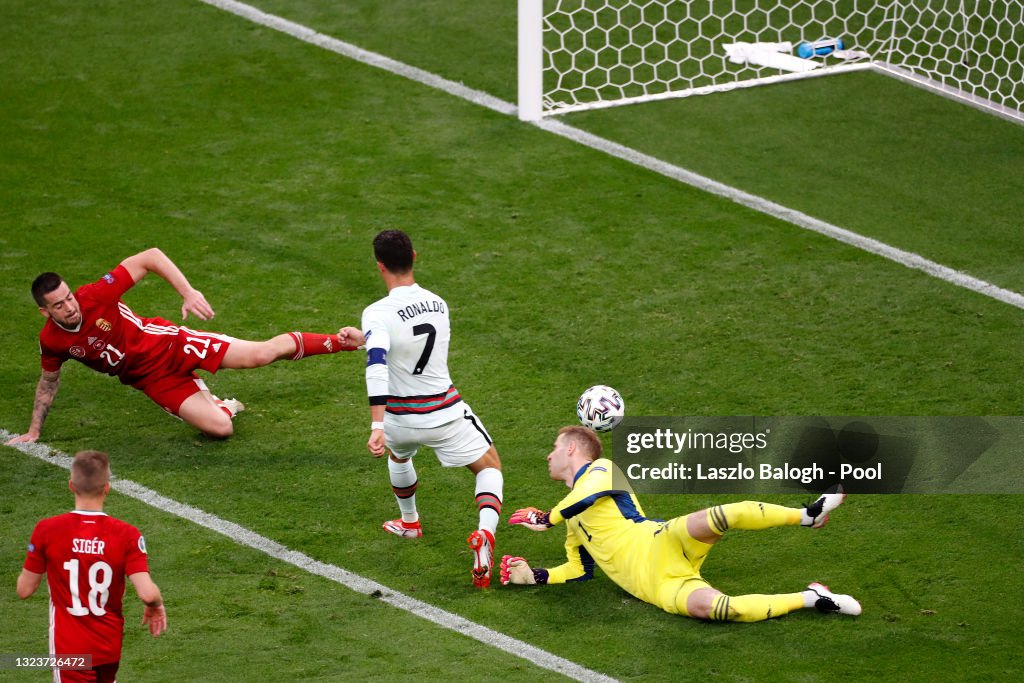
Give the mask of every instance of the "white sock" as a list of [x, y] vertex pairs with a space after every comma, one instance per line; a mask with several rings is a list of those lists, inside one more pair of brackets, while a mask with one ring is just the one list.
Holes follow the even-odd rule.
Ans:
[[479, 523], [478, 528], [487, 530], [494, 536], [500, 517], [503, 493], [503, 473], [497, 468], [486, 468], [476, 474], [475, 497], [479, 512]]
[[411, 458], [402, 462], [396, 462], [389, 457], [388, 466], [392, 488], [402, 516], [402, 520], [411, 523], [419, 520], [415, 498], [415, 491], [418, 485], [417, 475]]

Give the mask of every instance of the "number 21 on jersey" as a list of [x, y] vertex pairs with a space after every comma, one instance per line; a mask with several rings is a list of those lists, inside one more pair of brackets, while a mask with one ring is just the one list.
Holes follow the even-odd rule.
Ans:
[[100, 353], [100, 357], [105, 360], [112, 368], [117, 366], [123, 359], [125, 354], [112, 345], [108, 343], [105, 349]]

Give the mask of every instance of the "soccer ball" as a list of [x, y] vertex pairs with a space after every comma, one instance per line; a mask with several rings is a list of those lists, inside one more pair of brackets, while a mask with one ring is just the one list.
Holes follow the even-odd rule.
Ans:
[[584, 390], [577, 403], [577, 414], [581, 424], [586, 427], [599, 432], [610, 431], [620, 423], [624, 415], [624, 402], [620, 394], [613, 388], [603, 385], [597, 385]]

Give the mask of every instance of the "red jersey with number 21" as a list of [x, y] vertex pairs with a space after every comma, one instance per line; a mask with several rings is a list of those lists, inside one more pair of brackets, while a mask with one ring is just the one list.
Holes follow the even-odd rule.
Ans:
[[32, 533], [24, 568], [38, 574], [46, 573], [50, 597], [50, 652], [54, 655], [93, 655], [93, 666], [120, 661], [123, 629], [122, 603], [127, 575], [149, 571], [144, 539], [137, 528], [100, 512], [74, 511], [39, 521]]
[[81, 309], [81, 322], [76, 330], [66, 330], [51, 319], [47, 320], [40, 334], [41, 365], [44, 371], [57, 372], [65, 361], [72, 358], [99, 372], [118, 377], [123, 384], [133, 384], [157, 371], [164, 372], [172, 360], [168, 353], [174, 344], [180, 327], [163, 318], [141, 318], [120, 300], [122, 295], [135, 284], [127, 269], [121, 265], [95, 282], [79, 287], [74, 293]]

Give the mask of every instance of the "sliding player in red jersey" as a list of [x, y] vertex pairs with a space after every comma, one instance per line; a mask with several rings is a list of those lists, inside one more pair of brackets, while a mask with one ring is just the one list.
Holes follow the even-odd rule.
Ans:
[[65, 664], [82, 665], [77, 657], [89, 657], [88, 668], [71, 670], [54, 667], [54, 680], [63, 683], [107, 683], [115, 681], [121, 657], [124, 618], [122, 608], [126, 577], [130, 580], [144, 605], [142, 622], [156, 638], [166, 629], [167, 619], [160, 590], [150, 577], [144, 539], [136, 527], [108, 516], [103, 511], [104, 500], [110, 489], [109, 461], [105, 453], [84, 450], [76, 455], [72, 464], [69, 486], [75, 497], [75, 511], [41, 520], [32, 533], [25, 562], [17, 583], [17, 595], [24, 600], [34, 593], [46, 574], [50, 598], [50, 656]]
[[212, 395], [195, 371], [200, 369], [213, 373], [222, 368], [245, 369], [264, 366], [282, 359], [296, 360], [309, 356], [355, 349], [341, 344], [338, 336], [291, 331], [260, 342], [243, 340], [175, 325], [166, 319], [138, 317], [120, 298], [150, 272], [166, 280], [182, 297], [182, 320], [190, 313], [205, 321], [215, 315], [202, 293], [193, 288], [178, 267], [161, 250], [154, 248], [124, 259], [117, 267], [98, 280], [72, 291], [57, 273], [43, 273], [33, 282], [32, 292], [41, 313], [47, 320], [39, 336], [42, 370], [28, 432], [9, 440], [7, 444], [37, 441], [58, 389], [62, 364], [72, 358], [97, 371], [119, 378], [121, 382], [144, 392], [159, 406], [213, 438], [226, 438], [233, 433], [232, 419], [245, 405], [234, 399], [221, 400]]

